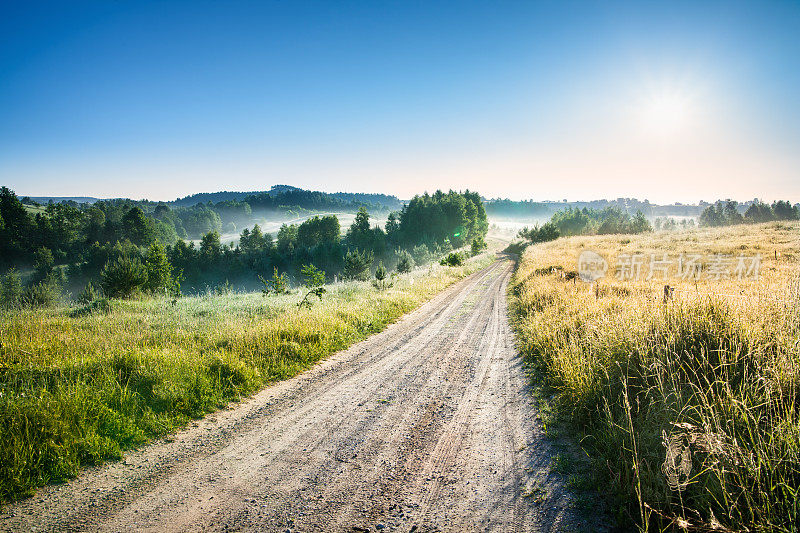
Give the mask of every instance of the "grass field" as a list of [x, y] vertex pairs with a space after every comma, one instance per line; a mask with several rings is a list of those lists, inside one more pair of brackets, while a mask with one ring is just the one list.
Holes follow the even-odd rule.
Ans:
[[277, 380], [296, 375], [324, 357], [385, 328], [391, 322], [466, 275], [492, 263], [495, 255], [487, 253], [469, 260], [462, 268], [432, 266], [398, 277], [391, 288], [380, 291], [364, 281], [329, 285], [327, 295], [310, 309], [297, 309], [302, 293], [265, 297], [258, 293], [185, 297], [175, 301], [159, 299], [113, 301], [110, 310], [73, 307], [0, 313], [0, 502], [31, 494], [37, 486], [75, 476], [81, 466], [121, 457], [123, 451], [181, 427], [190, 419], [201, 416]]
[[[542, 385], [542, 401], [549, 407], [548, 430], [575, 438], [593, 468], [573, 468], [571, 481], [575, 487], [596, 487], [609, 497], [610, 509], [622, 528], [659, 529], [797, 531], [800, 500], [800, 324], [798, 282], [800, 274], [800, 223], [774, 223], [628, 236], [573, 237], [529, 247], [523, 255], [510, 290], [520, 348]], [[605, 257], [612, 269], [621, 254], [645, 254], [647, 268], [651, 253], [677, 258], [679, 253], [704, 255], [708, 260], [699, 281], [668, 279], [615, 280], [613, 272], [595, 284], [565, 280], [553, 266], [576, 271], [578, 255], [588, 249]], [[760, 277], [712, 279], [712, 254], [761, 255]], [[664, 299], [664, 284], [676, 287], [672, 299]]]

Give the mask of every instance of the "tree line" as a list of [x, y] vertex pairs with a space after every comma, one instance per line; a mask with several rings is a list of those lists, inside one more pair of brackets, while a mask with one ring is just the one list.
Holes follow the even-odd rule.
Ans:
[[305, 265], [313, 265], [326, 272], [329, 278], [367, 279], [379, 263], [406, 270], [417, 264], [427, 262], [475, 240], [482, 244], [488, 226], [480, 195], [469, 191], [417, 195], [400, 210], [390, 214], [383, 228], [372, 224], [368, 210], [362, 206], [351, 225], [344, 233], [336, 215], [314, 216], [299, 224], [284, 224], [274, 237], [256, 225], [242, 230], [237, 243], [223, 245], [218, 226], [205, 227], [198, 246], [173, 234], [176, 219], [184, 223], [179, 211], [158, 203], [150, 214], [137, 202], [126, 200], [101, 201], [91, 205], [51, 203], [36, 212], [27, 207], [5, 186], [0, 191], [0, 268], [16, 267], [28, 273], [28, 285], [53, 290], [65, 287], [74, 291], [101, 291], [110, 296], [126, 296], [135, 292], [173, 293], [194, 292], [226, 283], [252, 288], [260, 277], [281, 273], [296, 277]]
[[276, 200], [275, 205], [282, 206], [295, 206], [307, 209], [356, 210], [362, 206], [371, 211], [389, 211], [401, 209], [402, 204], [398, 198], [390, 195], [374, 193], [346, 193], [342, 192], [328, 193], [317, 191], [310, 191], [287, 185], [275, 185], [268, 191], [253, 191], [249, 192], [223, 191], [212, 193], [197, 193], [180, 198], [168, 203], [174, 207], [191, 207], [198, 204], [218, 203], [231, 200], [249, 202], [249, 197], [258, 197], [263, 198], [265, 194]]
[[531, 228], [526, 227], [521, 230], [518, 235], [534, 243], [554, 240], [561, 236], [617, 234], [635, 234], [652, 231], [652, 226], [642, 212], [638, 211], [632, 216], [619, 208], [610, 206], [600, 210], [585, 207], [581, 208], [568, 207], [553, 214], [550, 220], [541, 226], [537, 225]]
[[793, 205], [787, 201], [776, 201], [771, 204], [767, 204], [760, 200], [756, 200], [751, 203], [743, 210], [741, 205], [733, 200], [726, 200], [707, 206], [699, 217], [699, 226], [714, 227], [750, 223], [760, 223], [774, 221], [787, 221], [800, 220], [800, 204]]

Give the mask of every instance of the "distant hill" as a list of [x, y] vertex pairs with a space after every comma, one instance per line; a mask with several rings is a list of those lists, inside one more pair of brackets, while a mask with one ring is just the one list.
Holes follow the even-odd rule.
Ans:
[[46, 204], [53, 200], [54, 203], [67, 202], [72, 202], [81, 203], [92, 204], [98, 201], [100, 199], [93, 197], [50, 197], [46, 196], [44, 197], [27, 197], [31, 200], [40, 204]]
[[258, 194], [263, 191], [250, 191], [246, 192], [238, 191], [222, 191], [211, 193], [198, 193], [179, 198], [174, 201], [167, 203], [176, 207], [190, 207], [202, 203], [204, 204], [210, 202], [215, 203], [232, 200], [241, 201], [251, 195]]
[[199, 193], [176, 199], [168, 204], [177, 207], [190, 207], [198, 204], [217, 203], [227, 201], [245, 201], [249, 198], [263, 198], [267, 195], [276, 200], [283, 199], [282, 205], [294, 205], [300, 199], [313, 195], [319, 207], [344, 208], [350, 208], [355, 205], [362, 204], [370, 207], [379, 207], [386, 210], [398, 210], [402, 207], [402, 203], [397, 197], [384, 194], [356, 193], [327, 193], [319, 191], [311, 191], [288, 185], [275, 185], [266, 191], [223, 191], [211, 193]]

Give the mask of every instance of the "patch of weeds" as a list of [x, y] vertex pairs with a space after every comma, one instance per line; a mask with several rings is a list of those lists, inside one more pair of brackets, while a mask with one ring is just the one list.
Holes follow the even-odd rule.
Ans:
[[573, 470], [575, 464], [572, 458], [567, 453], [559, 452], [551, 459], [550, 470], [564, 476], [570, 474]]

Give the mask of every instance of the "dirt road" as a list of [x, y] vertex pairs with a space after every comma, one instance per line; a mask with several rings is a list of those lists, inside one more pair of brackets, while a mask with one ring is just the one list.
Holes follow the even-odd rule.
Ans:
[[240, 404], [210, 416], [172, 437], [127, 454], [124, 461], [87, 470], [69, 484], [44, 488], [36, 496], [6, 509], [0, 516], [0, 529], [21, 530], [185, 531], [189, 530], [328, 531], [561, 531], [577, 525], [569, 510], [567, 493], [549, 471], [552, 454], [538, 427], [506, 317], [506, 287], [513, 268], [509, 260], [502, 260], [460, 282], [381, 333], [335, 355], [304, 374], [271, 387]]

